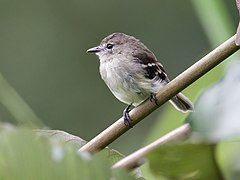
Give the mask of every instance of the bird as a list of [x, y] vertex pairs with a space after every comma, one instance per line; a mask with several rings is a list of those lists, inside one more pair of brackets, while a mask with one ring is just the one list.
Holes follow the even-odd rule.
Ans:
[[[148, 98], [153, 102], [154, 100], [157, 105], [156, 97], [156, 93], [165, 85], [170, 82], [166, 72], [163, 67], [163, 66], [157, 59], [153, 52], [148, 49], [141, 41], [133, 36], [128, 35], [120, 32], [116, 32], [111, 34], [104, 38], [98, 46], [88, 49], [87, 52], [95, 53], [99, 57], [100, 63], [99, 69], [101, 77], [115, 97], [122, 102], [128, 105], [123, 112], [124, 124], [127, 126], [132, 127], [131, 122], [131, 118], [128, 116], [132, 106], [136, 107]], [[172, 105], [178, 110], [182, 112], [189, 112], [193, 111], [194, 107], [193, 103], [186, 96], [180, 93], [169, 100]]]

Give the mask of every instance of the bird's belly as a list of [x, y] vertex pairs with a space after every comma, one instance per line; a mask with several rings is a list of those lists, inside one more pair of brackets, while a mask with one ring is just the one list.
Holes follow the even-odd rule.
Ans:
[[139, 104], [147, 98], [149, 97], [150, 93], [144, 92], [146, 91], [141, 91], [135, 87], [128, 86], [124, 86], [124, 81], [122, 85], [108, 85], [109, 88], [116, 98], [120, 100], [120, 101], [125, 103], [126, 104], [133, 104], [135, 106]]
[[103, 65], [105, 66], [100, 66], [100, 73], [103, 79], [109, 88], [116, 98], [123, 102], [127, 104], [132, 104], [135, 106], [139, 104], [150, 96], [150, 91], [144, 88], [141, 88], [138, 83], [133, 77], [127, 70], [123, 69], [125, 67], [119, 67], [121, 66], [116, 67], [111, 65], [109, 66], [107, 63]]

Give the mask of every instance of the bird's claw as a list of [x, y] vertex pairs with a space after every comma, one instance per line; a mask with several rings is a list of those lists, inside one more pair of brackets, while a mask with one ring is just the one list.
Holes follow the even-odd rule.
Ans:
[[159, 105], [157, 101], [156, 94], [152, 93], [151, 92], [149, 99], [151, 102], [155, 102], [155, 103], [158, 107]]
[[132, 128], [133, 127], [131, 123], [132, 120], [131, 119], [129, 115], [130, 110], [131, 111], [130, 107], [131, 109], [132, 104], [128, 105], [124, 110], [123, 113], [123, 117], [125, 126]]

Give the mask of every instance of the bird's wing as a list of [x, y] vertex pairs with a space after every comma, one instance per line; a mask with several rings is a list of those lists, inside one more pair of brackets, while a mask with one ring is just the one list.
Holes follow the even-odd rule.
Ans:
[[151, 53], [148, 53], [145, 52], [141, 53], [137, 53], [133, 55], [136, 61], [138, 61], [138, 63], [140, 63], [145, 70], [145, 77], [152, 79], [157, 77], [164, 81], [169, 82], [169, 80], [165, 71], [161, 63], [156, 60], [155, 56]]

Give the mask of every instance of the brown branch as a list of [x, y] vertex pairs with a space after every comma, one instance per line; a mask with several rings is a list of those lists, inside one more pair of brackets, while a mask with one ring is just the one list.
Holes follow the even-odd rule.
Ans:
[[185, 124], [163, 136], [157, 140], [150, 144], [138, 150], [117, 162], [117, 163], [113, 165], [113, 168], [123, 168], [132, 169], [143, 164], [145, 162], [144, 157], [151, 152], [156, 149], [163, 144], [169, 142], [179, 140], [186, 139], [189, 137], [190, 131], [190, 126], [189, 124]]

